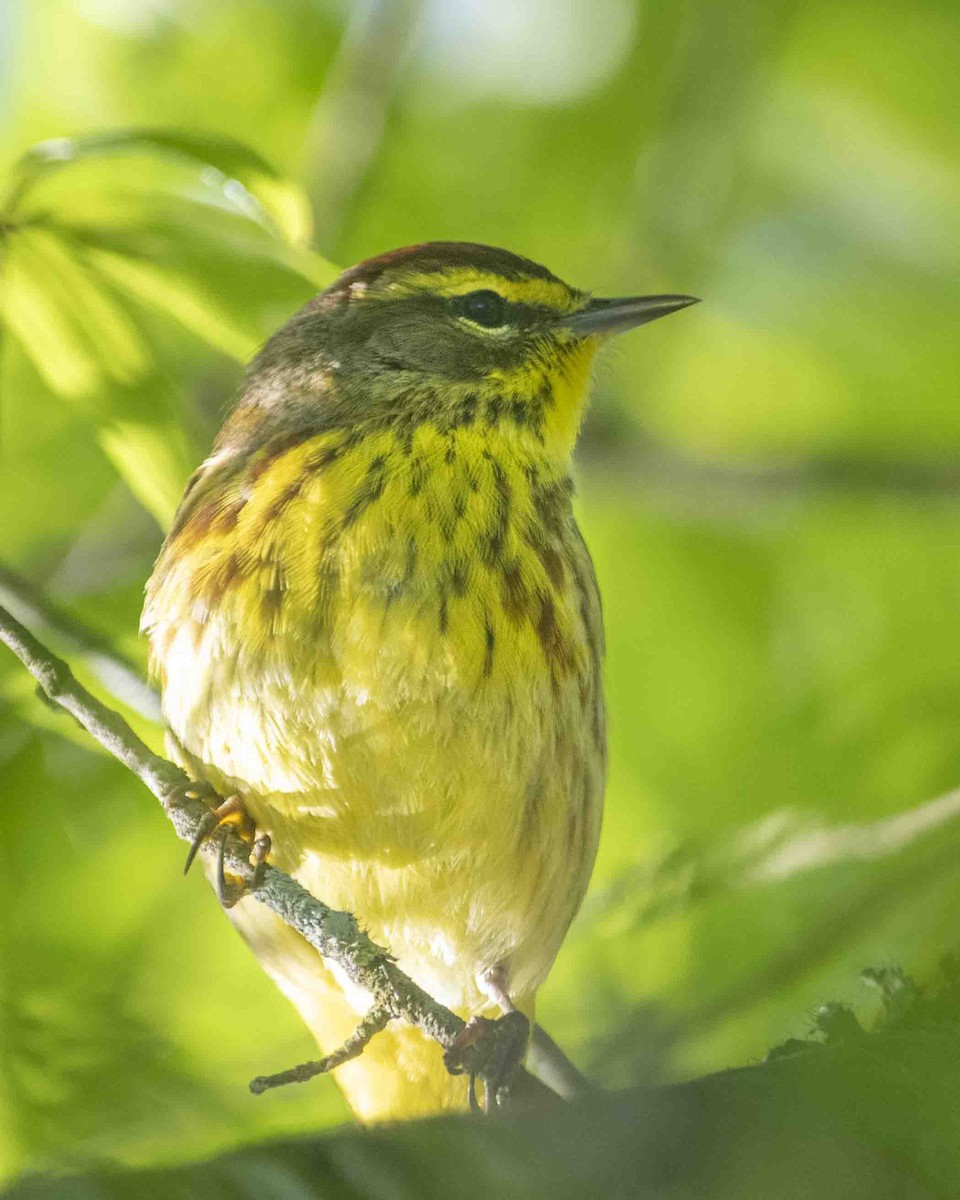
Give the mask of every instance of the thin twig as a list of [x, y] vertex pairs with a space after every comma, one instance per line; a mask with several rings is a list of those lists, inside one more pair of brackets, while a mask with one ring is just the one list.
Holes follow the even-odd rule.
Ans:
[[[0, 563], [0, 601], [16, 619], [52, 633], [61, 642], [79, 653], [109, 693], [152, 721], [160, 721], [159, 696], [137, 672], [136, 667], [113, 648], [109, 640], [51, 602], [37, 586]], [[571, 1061], [539, 1025], [532, 1028], [528, 1067], [531, 1073], [560, 1095], [570, 1096], [590, 1086]], [[50, 652], [41, 646], [43, 653], [52, 660]]]
[[[353, 915], [333, 909], [311, 895], [297, 881], [273, 867], [261, 864], [256, 878], [249, 857], [249, 847], [235, 832], [226, 828], [224, 862], [229, 871], [250, 886], [249, 894], [275, 912], [286, 924], [301, 934], [325, 959], [337, 963], [348, 977], [371, 994], [374, 1010], [403, 1018], [448, 1050], [464, 1028], [466, 1022], [430, 996], [397, 966], [388, 951], [374, 943], [361, 929]], [[78, 682], [65, 662], [55, 656], [4, 608], [0, 607], [0, 638], [31, 673], [49, 699], [75, 717], [82, 727], [147, 786], [162, 804], [180, 839], [193, 844], [210, 808], [191, 791], [197, 786], [179, 767], [151, 751], [121, 716], [108, 708]], [[523, 1070], [518, 1073], [517, 1090], [538, 1098], [553, 1094]]]
[[258, 1095], [268, 1090], [294, 1083], [305, 1082], [320, 1074], [327, 1073], [346, 1062], [359, 1056], [374, 1036], [383, 1030], [393, 1017], [392, 1011], [375, 1006], [362, 1020], [353, 1034], [336, 1050], [319, 1060], [306, 1062], [272, 1075], [255, 1077], [249, 1084], [250, 1091]]
[[162, 719], [158, 695], [144, 680], [136, 667], [113, 647], [109, 640], [65, 612], [46, 597], [32, 582], [0, 563], [0, 603], [18, 619], [33, 629], [50, 634], [66, 649], [82, 658], [98, 680], [110, 694], [148, 720], [158, 722]]
[[[395, 1011], [447, 1048], [464, 1027], [464, 1021], [432, 998], [398, 968], [387, 951], [373, 942], [360, 928], [352, 914], [336, 911], [310, 895], [297, 881], [268, 865], [264, 870], [261, 884], [251, 893], [309, 941], [321, 955], [339, 964], [351, 979], [373, 993], [375, 1004]], [[6, 610], [0, 607], [0, 638], [40, 684], [48, 698], [75, 717], [91, 736], [142, 780], [163, 805], [181, 840], [192, 843], [208, 811], [206, 803], [188, 794], [193, 783], [179, 767], [149, 750], [121, 716], [105, 706], [76, 680], [67, 664], [52, 654]], [[252, 878], [248, 846], [229, 830], [225, 861], [230, 872], [248, 883]]]

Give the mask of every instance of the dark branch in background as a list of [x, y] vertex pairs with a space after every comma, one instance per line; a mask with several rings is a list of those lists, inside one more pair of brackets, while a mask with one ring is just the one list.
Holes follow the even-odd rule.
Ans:
[[960, 462], [956, 458], [902, 459], [808, 455], [739, 459], [721, 454], [714, 458], [677, 452], [644, 436], [636, 427], [596, 402], [577, 451], [577, 462], [586, 473], [603, 474], [603, 479], [633, 493], [652, 494], [671, 506], [717, 521], [755, 512], [760, 503], [765, 514], [777, 503], [794, 505], [806, 498], [829, 496], [897, 496], [954, 499], [960, 492]]
[[[290, 1073], [292, 1079], [309, 1077], [305, 1072], [319, 1073], [353, 1057], [392, 1018], [404, 1018], [446, 1049], [451, 1049], [465, 1026], [464, 1020], [436, 1001], [398, 967], [388, 952], [364, 934], [353, 915], [332, 909], [306, 891], [298, 882], [267, 864], [254, 876], [246, 843], [234, 832], [225, 828], [223, 850], [225, 867], [249, 887], [249, 894], [275, 912], [288, 925], [298, 932], [326, 959], [337, 963], [351, 980], [371, 993], [372, 1010], [346, 1045], [313, 1068], [307, 1063]], [[67, 664], [52, 654], [14, 617], [0, 606], [0, 639], [32, 674], [49, 700], [71, 714], [94, 739], [135, 774], [158, 797], [181, 840], [192, 844], [204, 827], [209, 808], [196, 794], [200, 790], [179, 767], [149, 750], [121, 716], [104, 705], [77, 681]], [[516, 1092], [530, 1098], [551, 1093], [524, 1071], [518, 1076]], [[539, 1050], [558, 1060], [554, 1069], [570, 1081], [578, 1074], [559, 1052], [549, 1055], [550, 1039]]]

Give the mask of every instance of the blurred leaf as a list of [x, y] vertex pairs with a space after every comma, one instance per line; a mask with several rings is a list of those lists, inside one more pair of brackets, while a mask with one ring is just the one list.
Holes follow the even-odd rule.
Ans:
[[169, 388], [154, 375], [151, 352], [139, 328], [115, 295], [106, 275], [79, 258], [50, 230], [33, 228], [17, 232], [0, 278], [0, 314], [50, 388], [80, 403], [81, 410], [98, 428], [98, 439], [120, 474], [145, 506], [164, 525], [171, 519], [195, 454], [184, 431], [176, 405], [170, 402]]
[[0, 280], [0, 315], [12, 333], [17, 337], [43, 377], [53, 389], [70, 397], [83, 397], [95, 394], [103, 383], [103, 363], [82, 328], [74, 306], [64, 303], [63, 291], [57, 286], [51, 287], [44, 260], [37, 251], [32, 236], [21, 231], [7, 248]]
[[[0, 549], [130, 650], [158, 528], [122, 518], [133, 502], [123, 476], [163, 520], [189, 459], [198, 459], [236, 382], [240, 341], [262, 340], [332, 276], [333, 267], [292, 242], [303, 220], [271, 194], [270, 171], [190, 135], [168, 145], [157, 127], [218, 130], [255, 148], [293, 180], [341, 164], [362, 171], [343, 211], [325, 214], [323, 250], [344, 263], [421, 238], [466, 237], [515, 249], [597, 292], [688, 291], [705, 298], [699, 310], [625, 338], [602, 362], [581, 460], [580, 512], [600, 577], [607, 623], [611, 752], [604, 832], [593, 888], [609, 909], [576, 925], [538, 999], [538, 1011], [565, 1049], [602, 1067], [602, 1081], [679, 1077], [757, 1059], [772, 1043], [803, 1033], [824, 1000], [874, 1005], [856, 975], [864, 962], [901, 963], [921, 975], [956, 935], [958, 891], [949, 867], [952, 828], [943, 826], [885, 856], [829, 858], [853, 830], [895, 827], [960, 780], [960, 524], [958, 506], [956, 106], [960, 36], [957, 3], [850, 5], [783, 0], [743, 9], [604, 0], [612, 20], [600, 32], [592, 0], [500, 6], [426, 4], [415, 45], [370, 71], [349, 71], [381, 5], [154, 0], [21, 3], [0, 31], [0, 153], [6, 162], [49, 133], [143, 126], [125, 150], [96, 139], [66, 166], [39, 160], [4, 246], [19, 290], [16, 238], [42, 225], [141, 334], [152, 368], [133, 389], [112, 376], [73, 299], [62, 302], [39, 264], [26, 263], [28, 331], [4, 322], [0, 435]], [[223, 1095], [242, 1094], [247, 1076], [311, 1055], [306, 1036], [195, 881], [175, 885], [178, 850], [115, 780], [117, 804], [104, 808], [106, 770], [0, 661], [0, 683], [12, 700], [0, 714], [0, 746], [19, 744], [35, 720], [35, 775], [0, 772], [12, 862], [23, 907], [7, 902], [5, 920], [78, 955], [154, 892], [164, 907], [142, 956], [140, 1005], [153, 1027], [182, 1040], [197, 1076]], [[115, 1154], [153, 1162], [345, 1119], [333, 1083], [241, 1107], [245, 1122], [198, 1130], [187, 1150], [178, 1123]], [[89, 249], [143, 265], [208, 313], [218, 350], [165, 303], [123, 285], [86, 257]], [[756, 864], [812, 846], [827, 858], [760, 882]], [[51, 1106], [47, 1133], [73, 1153], [80, 1117]], [[390, 1148], [373, 1165], [348, 1138], [343, 1172], [391, 1173]], [[488, 71], [482, 49], [505, 37], [520, 76]], [[712, 1129], [715, 1151], [740, 1168], [722, 1121]], [[447, 1194], [472, 1177], [457, 1160], [446, 1168]], [[932, 486], [909, 484], [923, 462], [936, 466]], [[271, 1174], [256, 1155], [243, 1161], [251, 1179]], [[788, 1183], [810, 1175], [803, 1145]], [[623, 30], [607, 61], [594, 48]], [[37, 378], [21, 335], [51, 383]], [[14, 1117], [1, 1113], [0, 1152]], [[941, 838], [945, 857], [923, 875]]]
[[124, 154], [155, 154], [186, 162], [200, 170], [206, 186], [216, 188], [226, 201], [252, 219], [269, 223], [292, 245], [306, 245], [312, 236], [309, 203], [301, 188], [283, 177], [256, 153], [240, 142], [230, 137], [163, 129], [131, 129], [73, 138], [53, 138], [31, 149], [14, 167], [8, 187], [6, 209], [14, 216], [33, 188], [47, 176], [83, 159]]
[[185, 429], [175, 395], [168, 381], [158, 374], [134, 388], [113, 388], [109, 395], [109, 413], [98, 427], [97, 436], [99, 443], [132, 493], [157, 521], [161, 529], [168, 528], [180, 500], [185, 483], [195, 465], [196, 451]]
[[147, 373], [151, 365], [151, 352], [135, 322], [102, 277], [72, 255], [69, 247], [52, 231], [41, 228], [31, 228], [17, 235], [16, 242], [25, 237], [40, 263], [40, 277], [45, 288], [59, 292], [64, 307], [69, 306], [90, 345], [94, 347], [108, 375], [122, 384], [134, 383]]
[[539, 1112], [522, 1112], [497, 1120], [446, 1118], [239, 1150], [210, 1162], [137, 1173], [107, 1168], [64, 1179], [27, 1178], [4, 1195], [13, 1200], [118, 1200], [133, 1195], [146, 1200], [177, 1200], [214, 1195], [225, 1200], [448, 1200], [575, 1200], [598, 1196], [614, 1200], [770, 1200], [931, 1200], [956, 1194], [960, 1184], [956, 1147], [960, 1132], [960, 1048], [955, 1027], [811, 1049], [772, 1062], [665, 1089], [593, 1096]]
[[[109, 203], [103, 190], [84, 209], [83, 192], [54, 194], [54, 208], [6, 228], [0, 287], [0, 318], [53, 390], [80, 403], [97, 428], [97, 439], [125, 482], [164, 528], [169, 523], [197, 453], [183, 427], [183, 409], [161, 377], [165, 364], [162, 330], [146, 330], [155, 315], [174, 319], [183, 330], [239, 362], [246, 362], [268, 331], [262, 311], [275, 298], [280, 312], [303, 302], [321, 277], [325, 283], [332, 273], [324, 262], [298, 244], [306, 229], [297, 212], [303, 194], [285, 182], [256, 155], [230, 139], [155, 132], [111, 134], [45, 143], [24, 157], [12, 176], [13, 204], [22, 203], [35, 186], [68, 165], [78, 166], [127, 151], [159, 154], [214, 170], [235, 212], [149, 191], [127, 196], [126, 203]], [[256, 229], [268, 207], [283, 227], [291, 246]], [[240, 285], [225, 286], [224, 271], [258, 290], [257, 303], [251, 304]]]
[[102, 251], [90, 250], [88, 259], [118, 286], [137, 300], [162, 310], [222, 352], [242, 362], [246, 361], [258, 344], [256, 330], [240, 328], [204, 288], [201, 282], [142, 261], [137, 261]]

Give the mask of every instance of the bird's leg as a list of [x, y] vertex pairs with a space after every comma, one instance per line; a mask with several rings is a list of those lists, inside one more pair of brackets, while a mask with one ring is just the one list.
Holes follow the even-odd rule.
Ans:
[[[220, 835], [215, 880], [217, 896], [224, 908], [231, 908], [247, 892], [255, 889], [261, 880], [266, 858], [270, 850], [270, 838], [267, 834], [258, 835], [256, 825], [239, 796], [233, 795], [208, 812], [203, 819], [190, 846], [184, 868], [184, 875], [188, 872], [201, 846], [220, 830]], [[232, 825], [240, 837], [250, 845], [252, 874], [249, 880], [228, 884], [225, 868], [226, 832]], [[197, 785], [195, 794], [198, 798], [202, 793], [205, 785]]]
[[484, 1110], [488, 1115], [507, 1098], [512, 1077], [522, 1062], [526, 1051], [530, 1030], [529, 1020], [515, 1008], [506, 987], [506, 976], [502, 967], [496, 967], [478, 977], [479, 986], [500, 1009], [503, 1014], [498, 1020], [477, 1016], [472, 1017], [444, 1055], [444, 1063], [451, 1074], [470, 1073], [469, 1096], [471, 1111], [481, 1111], [476, 1094], [476, 1078], [484, 1082]]
[[497, 1004], [504, 1015], [515, 1012], [516, 1008], [508, 993], [507, 986], [506, 971], [501, 963], [479, 975], [477, 981], [480, 987], [486, 994], [491, 1001]]

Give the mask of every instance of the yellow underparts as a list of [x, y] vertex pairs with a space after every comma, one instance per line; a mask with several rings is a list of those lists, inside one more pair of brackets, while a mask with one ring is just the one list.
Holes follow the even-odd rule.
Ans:
[[[474, 423], [442, 431], [437, 425], [317, 435], [278, 453], [267, 450], [207, 490], [162, 554], [149, 589], [145, 618], [167, 718], [189, 766], [223, 790], [239, 792], [257, 823], [273, 837], [273, 860], [326, 902], [351, 911], [423, 987], [465, 1016], [492, 1009], [478, 978], [495, 966], [505, 972], [514, 998], [528, 1012], [584, 892], [597, 844], [604, 764], [599, 601], [589, 558], [570, 515], [565, 461], [525, 428]], [[446, 1075], [438, 1046], [396, 1023], [336, 1074], [357, 1114], [367, 1120], [412, 1115], [465, 1104], [465, 1084]], [[232, 911], [238, 926], [328, 1053], [351, 1032], [369, 1000], [264, 908], [245, 900]]]

